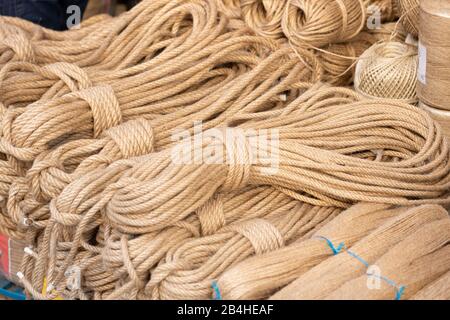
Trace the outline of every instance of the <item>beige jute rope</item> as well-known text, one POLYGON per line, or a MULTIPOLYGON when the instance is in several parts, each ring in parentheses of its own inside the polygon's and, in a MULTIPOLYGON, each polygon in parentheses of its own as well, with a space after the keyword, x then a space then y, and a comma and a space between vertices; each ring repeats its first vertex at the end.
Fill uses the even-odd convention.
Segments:
POLYGON ((218 279, 217 283, 221 294, 224 299, 265 299, 282 287, 290 283, 306 271, 333 255, 324 242, 314 238, 314 234, 319 234, 338 239, 347 243, 354 243, 375 229, 389 219, 400 214, 401 210, 392 210, 389 205, 360 203, 351 207, 317 230, 307 239, 302 239, 283 248, 247 259, 226 270, 218 279))
POLYGON ((419 32, 419 0, 398 0, 399 9, 401 17, 401 21, 406 31, 416 37, 418 36, 419 32))
POLYGON ((365 7, 361 0, 336 0, 288 0, 286 8, 284 11, 281 24, 284 34, 295 47, 302 48, 306 46, 321 47, 330 43, 341 42, 349 40, 356 36, 360 32, 364 26, 366 21, 365 7))
POLYGON ((418 58, 415 47, 397 42, 385 42, 374 45, 363 53, 360 57, 356 67, 354 85, 356 91, 370 98, 385 98, 394 99, 408 103, 414 103, 417 101, 416 90, 417 66, 418 58))
MULTIPOLYGON (((402 286, 404 289, 401 296, 402 299, 408 299, 421 289, 437 279, 449 270, 450 262, 450 245, 448 244, 450 239, 450 219, 448 216, 443 219, 426 224, 416 231, 411 234, 378 259, 374 263, 381 271, 383 276, 387 277, 398 286, 402 286)), ((379 281, 379 288, 374 289, 368 288, 367 281, 367 277, 373 277, 369 273, 348 281, 338 289, 328 295, 325 299, 340 299, 379 300, 394 299, 397 288, 384 281, 379 281)))
POLYGON ((450 270, 446 273, 437 280, 428 285, 424 288, 411 297, 410 300, 450 300, 450 270))
MULTIPOLYGON (((448 218, 448 213, 442 207, 431 205, 426 205, 407 210, 388 221, 364 238, 352 245, 346 245, 346 248, 363 259, 370 265, 375 265, 379 267, 382 272, 381 276, 385 276, 391 279, 391 274, 375 262, 413 233, 421 229, 424 225, 438 221, 439 223, 448 218)), ((271 297, 274 299, 323 299, 346 283, 356 278, 364 276, 367 270, 366 266, 352 256, 345 252, 341 252, 322 262, 313 268, 304 273, 290 284, 271 297)), ((402 259, 403 255, 401 253, 396 257, 391 257, 393 265, 402 259)), ((392 299, 395 295, 394 288, 390 287, 392 295, 385 298, 392 299)), ((337 246, 340 242, 325 236, 337 246)), ((418 237, 413 237, 417 241, 423 241, 423 239, 418 237)), ((365 287, 364 291, 369 290, 365 287)), ((330 253, 330 247, 327 247, 330 253)))
POLYGON ((283 35, 283 31, 281 27, 281 20, 287 4, 287 0, 272 1, 268 0, 241 0, 240 5, 243 21, 257 34, 265 37, 277 39, 281 38, 283 35))
POLYGON ((419 102, 419 107, 429 113, 432 118, 438 123, 439 123, 442 128, 443 134, 447 136, 448 139, 450 139, 450 111, 442 110, 428 106, 425 104, 421 102, 419 102))
MULTIPOLYGON (((367 179, 373 183, 379 182, 380 186, 357 186, 357 191, 351 192, 349 182, 344 182, 345 190, 339 190, 340 197, 397 203, 448 202, 446 198, 438 198, 448 192, 448 148, 437 128, 425 127, 421 130, 421 120, 434 126, 426 114, 411 106, 398 103, 384 107, 382 106, 393 102, 381 102, 368 101, 336 106, 340 92, 350 94, 351 90, 327 88, 314 93, 306 92, 310 99, 298 98, 305 103, 299 109, 294 104, 286 117, 273 117, 274 111, 267 114, 270 120, 253 121, 251 128, 279 127, 290 123, 292 128, 286 131, 280 130, 280 166, 277 174, 269 176, 258 173, 263 167, 252 164, 248 166, 208 165, 178 165, 172 163, 170 152, 163 151, 132 160, 124 160, 114 163, 105 169, 93 171, 68 185, 50 204, 51 219, 44 231, 49 243, 57 243, 61 235, 64 242, 69 241, 68 251, 57 274, 51 277, 58 283, 81 247, 89 247, 86 241, 101 223, 104 218, 112 228, 122 233, 141 234, 157 232, 177 223, 208 202, 216 190, 239 190, 246 185, 270 184, 292 197, 315 204, 344 205, 332 197, 341 183, 338 177, 360 181, 372 172, 378 177, 367 179), (424 150, 412 156, 411 151, 419 146, 414 147, 408 152, 406 142, 414 136, 406 134, 410 130, 437 133, 423 139, 423 143, 433 145, 432 152, 438 158, 425 163, 424 150), (407 131, 401 130, 407 139, 401 140, 398 134, 386 128, 387 122, 382 121, 384 130, 370 129, 380 119, 377 115, 382 110, 388 113, 390 120, 395 114, 401 118, 407 131), (357 167, 350 177, 341 166, 333 166, 331 162, 320 165, 317 156, 329 155, 328 161, 345 161, 347 152, 360 155, 349 158, 346 167, 365 164, 362 172, 357 167), (392 151, 376 151, 380 146, 374 135, 368 139, 357 137, 360 125, 365 138, 368 132, 389 134, 381 140, 384 146, 390 141, 392 151), (312 171, 315 166, 319 170, 322 166, 328 172, 332 172, 337 176, 324 179, 312 171), (320 188, 308 177, 310 172, 315 181, 333 182, 333 188, 320 188), (321 128, 321 123, 338 125, 339 129, 328 130, 328 139, 321 128), (361 140, 374 145, 361 147, 344 143, 361 140), (419 186, 430 179, 434 181, 431 185, 423 184, 423 191, 406 189, 419 186), (295 143, 304 135, 311 146, 295 143), (417 160, 425 170, 435 170, 424 175, 416 165, 417 160), (349 122, 349 128, 337 123, 336 118, 349 122), (361 190, 366 190, 371 196, 361 197, 361 190), (378 195, 389 192, 387 197, 374 196, 375 189, 378 195), (369 118, 362 116, 370 111, 375 112, 369 118), (348 135, 353 125, 356 136, 348 135), (317 144, 330 150, 310 147, 317 144), (392 178, 401 180, 386 180, 388 172, 392 178), (392 157, 397 158, 395 162, 385 162, 392 157), (414 198, 410 200, 405 199, 409 193, 414 198), (347 131, 344 139, 338 135, 347 131), (309 157, 317 160, 309 164, 309 157), (296 162, 299 169, 292 167, 296 162), (302 170, 302 165, 310 170, 302 170), (395 197, 395 192, 403 196, 395 197), (403 157, 400 151, 407 152, 403 157), (381 172, 385 177, 380 179, 381 172), (386 185, 398 186, 393 188, 386 185)), ((232 156, 243 156, 233 151, 232 156)), ((402 122, 395 121, 397 127, 402 122)))
POLYGON ((450 63, 448 58, 450 54, 450 34, 442 31, 450 29, 450 5, 449 1, 430 0, 428 1, 421 1, 420 5, 419 24, 419 58, 418 93, 420 101, 432 107, 444 110, 450 110, 450 93, 448 89, 450 86, 450 63))

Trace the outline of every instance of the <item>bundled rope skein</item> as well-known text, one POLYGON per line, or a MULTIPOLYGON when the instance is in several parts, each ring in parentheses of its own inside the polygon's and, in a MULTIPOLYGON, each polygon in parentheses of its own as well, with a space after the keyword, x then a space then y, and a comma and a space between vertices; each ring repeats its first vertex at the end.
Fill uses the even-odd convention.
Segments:
MULTIPOLYGON (((273 69, 277 66, 271 63, 276 61, 291 49, 285 49, 278 52, 257 68, 244 77, 232 81, 219 89, 216 84, 213 86, 215 93, 191 105, 184 107, 184 103, 192 100, 179 97, 173 101, 165 101, 171 104, 176 103, 181 103, 179 109, 157 117, 146 123, 146 127, 152 127, 141 131, 144 135, 133 136, 132 130, 128 133, 122 133, 132 139, 140 137, 142 143, 146 143, 145 131, 153 133, 154 148, 163 149, 174 143, 171 138, 172 131, 178 128, 183 128, 192 132, 195 121, 207 120, 215 113, 215 118, 201 124, 205 129, 216 126, 229 120, 233 114, 245 113, 244 108, 247 104, 252 108, 266 108, 270 105, 279 105, 278 93, 288 93, 287 99, 298 90, 293 86, 304 67, 298 64, 296 59, 286 62, 278 71, 273 69), (242 91, 247 84, 247 89, 242 91)), ((76 112, 85 113, 85 119, 80 118, 76 120, 87 121, 84 125, 68 126, 74 121, 67 117, 66 124, 60 123, 60 131, 55 133, 59 137, 72 133, 76 130, 83 130, 83 126, 87 129, 86 137, 67 142, 52 151, 41 151, 39 147, 33 156, 36 160, 29 172, 25 174, 25 181, 17 181, 17 176, 21 173, 5 171, 5 190, 14 195, 8 198, 9 209, 8 214, 16 221, 20 222, 27 213, 27 207, 36 212, 27 218, 38 221, 42 219, 38 216, 48 217, 48 211, 37 211, 35 201, 41 201, 57 195, 59 191, 77 175, 70 173, 70 166, 67 170, 60 165, 61 161, 76 165, 86 158, 87 163, 91 169, 94 162, 105 163, 104 154, 99 156, 95 154, 101 150, 105 143, 114 144, 109 138, 103 139, 92 139, 92 123, 89 119, 89 110, 80 110, 78 105, 76 112), (23 200, 29 201, 31 205, 18 203, 23 200), (29 189, 32 193, 32 198, 26 198, 29 189), (15 186, 8 187, 13 181, 15 186)), ((43 103, 44 114, 48 112, 49 119, 43 121, 53 121, 54 113, 60 113, 61 117, 66 117, 67 113, 61 112, 63 108, 71 109, 78 104, 72 101, 53 110, 43 103)), ((162 106, 158 104, 136 109, 137 114, 131 110, 130 119, 140 116, 139 111, 153 119, 150 112, 162 106)), ((53 139, 42 132, 41 139, 35 140, 34 145, 40 145, 44 148, 51 147, 48 143, 53 139)), ((108 159, 119 159, 120 155, 113 149, 105 152, 113 152, 108 159)), ((8 161, 0 161, 7 168, 15 169, 8 161)), ((29 108, 30 115, 38 111, 35 105, 29 108)), ((34 125, 41 126, 34 117, 29 119, 34 125)), ((121 148, 133 147, 132 143, 121 148)), ((55 104, 59 99, 51 99, 55 104)), ((132 152, 140 152, 138 148, 132 152)), ((193 99, 198 99, 195 94, 193 99)))
POLYGON ((398 2, 401 19, 401 23, 402 23, 406 31, 416 37, 418 36, 419 32, 419 0, 396 0, 398 2))
MULTIPOLYGON (((330 258, 322 262, 302 275, 293 282, 271 297, 274 299, 324 299, 331 293, 336 290, 347 282, 364 275, 368 267, 345 250, 341 250, 330 258)), ((382 225, 377 229, 353 245, 347 245, 343 242, 345 246, 350 252, 355 254, 361 258, 367 263, 376 265, 376 261, 392 248, 407 237, 427 224, 437 221, 442 221, 448 218, 448 214, 445 209, 439 206, 431 205, 424 205, 407 210, 388 221, 382 225)), ((332 238, 328 238, 336 248, 341 242, 332 238)), ((383 268, 381 268, 382 276, 390 277, 383 268)), ((399 261, 402 257, 393 257, 392 262, 399 261)), ((414 238, 418 241, 422 240, 419 238, 414 238)), ((395 288, 390 288, 393 292, 395 288)), ((330 247, 327 248, 331 251, 330 247)), ((390 298, 393 299, 394 295, 390 298)))
MULTIPOLYGON (((137 159, 116 162, 104 169, 69 184, 55 200, 52 215, 64 224, 64 215, 88 219, 87 211, 96 212, 100 203, 107 208, 104 213, 113 226, 125 232, 144 233, 162 229, 185 217, 204 203, 217 190, 237 190, 248 185, 273 185, 294 198, 314 204, 346 207, 357 201, 365 201, 408 204, 421 203, 448 203, 449 169, 448 146, 437 126, 426 113, 412 106, 390 102, 361 101, 351 104, 324 107, 307 111, 299 109, 284 117, 252 123, 249 128, 258 129, 279 128, 279 166, 274 174, 268 176, 263 172, 272 164, 257 162, 239 166, 227 163, 179 164, 173 163, 172 150, 166 150, 137 159), (78 207, 70 203, 82 200, 87 206, 78 207), (103 199, 94 207, 92 200, 99 195, 103 199), (385 149, 374 153, 370 152, 381 147, 380 142, 385 149), (392 122, 396 126, 386 127, 392 122), (368 137, 367 130, 374 135, 368 137), (199 195, 192 199, 192 194, 199 195), (151 198, 153 194, 159 197, 151 198)), ((245 145, 238 145, 239 149, 228 149, 222 154, 230 157, 242 157, 249 152, 245 145), (243 155, 236 150, 247 150, 243 155)), ((187 150, 201 150, 187 141, 180 150, 186 146, 187 150)), ((246 141, 230 137, 225 145, 246 141)), ((228 134, 239 134, 239 129, 234 129, 228 134)), ((204 143, 218 142, 207 138, 204 143)), ((337 89, 326 89, 330 94, 337 89)), ((317 102, 317 96, 310 99, 317 102)))
POLYGON ((437 279, 450 269, 450 218, 448 217, 426 224, 403 240, 391 249, 374 263, 382 273, 381 276, 387 277, 396 284, 397 289, 393 290, 392 284, 382 281, 379 282, 379 288, 368 288, 367 283, 367 277, 371 277, 371 274, 361 276, 346 283, 326 297, 326 299, 354 299, 363 300, 367 299, 374 300, 393 299, 395 296, 395 290, 399 290, 398 287, 403 287, 401 299, 408 299, 421 289, 437 279))
POLYGON ((417 102, 416 91, 417 65, 418 58, 416 48, 399 42, 386 42, 384 43, 376 44, 364 52, 359 59, 356 67, 354 83, 356 91, 370 98, 384 98, 395 99, 409 103, 413 103, 417 102))
MULTIPOLYGON (((277 250, 247 259, 224 272, 218 279, 217 284, 223 299, 258 299, 267 298, 279 288, 289 283, 311 268, 332 255, 326 243, 312 235, 311 238, 299 241, 277 250)), ((399 215, 402 210, 391 210, 388 205, 360 203, 351 207, 313 233, 323 235, 351 244, 362 238, 391 218, 399 215)))
POLYGON ((253 254, 259 255, 279 248, 290 243, 298 237, 302 235, 309 229, 305 227, 309 221, 304 217, 309 210, 313 210, 312 216, 323 218, 334 214, 335 208, 313 207, 301 205, 288 214, 284 213, 278 216, 271 214, 261 219, 253 219, 244 221, 238 224, 232 224, 220 230, 213 235, 193 240, 181 246, 177 250, 166 256, 166 261, 161 263, 152 272, 150 280, 147 284, 145 290, 152 298, 161 299, 206 299, 212 296, 213 291, 211 287, 211 282, 229 267, 253 254))
MULTIPOLYGON (((86 292, 93 291, 104 296, 108 296, 112 294, 117 297, 126 294, 133 288, 142 287, 142 280, 136 283, 136 279, 145 279, 149 271, 154 268, 167 253, 175 250, 186 242, 198 237, 212 235, 218 232, 227 225, 251 219, 263 218, 269 214, 280 216, 285 215, 291 215, 299 202, 270 187, 253 187, 237 192, 216 194, 194 213, 173 226, 156 233, 148 233, 138 236, 123 239, 122 234, 113 232, 109 235, 105 233, 95 249, 87 247, 80 248, 71 263, 75 263, 85 254, 91 252, 93 256, 89 258, 83 275, 87 272, 86 278, 83 288, 86 292), (90 282, 91 274, 96 269, 101 271, 103 280, 113 284, 130 274, 131 281, 124 284, 120 288, 100 285, 95 281, 90 282), (129 258, 134 268, 130 269, 129 258), (124 249, 130 253, 128 258, 124 249), (137 278, 132 276, 136 274, 137 278)), ((28 259, 27 269, 35 263, 36 267, 29 269, 33 276, 27 275, 27 279, 34 278, 33 285, 38 292, 44 276, 38 266, 46 263, 49 256, 65 257, 67 250, 75 245, 58 241, 58 246, 52 250, 45 239, 38 245, 38 256, 36 260, 28 259), (39 274, 38 278, 34 274, 39 274)), ((304 205, 301 212, 305 213, 301 221, 309 222, 312 217, 316 218, 317 209, 312 210, 311 206, 304 205)), ((310 228, 321 221, 316 219, 310 228)), ((59 272, 60 266, 56 266, 56 272, 59 272)), ((58 288, 60 283, 54 283, 58 288)))
POLYGON ((450 54, 450 34, 442 30, 449 30, 450 26, 450 2, 446 1, 432 0, 420 2, 419 45, 419 57, 418 84, 417 88, 420 101, 431 107, 449 111, 450 109, 450 79, 450 63, 448 58, 450 54))
POLYGON ((286 9, 284 12, 281 25, 284 33, 293 46, 300 48, 307 46, 320 47, 332 43, 341 42, 349 40, 356 36, 362 29, 366 22, 365 7, 361 0, 288 0, 286 9))

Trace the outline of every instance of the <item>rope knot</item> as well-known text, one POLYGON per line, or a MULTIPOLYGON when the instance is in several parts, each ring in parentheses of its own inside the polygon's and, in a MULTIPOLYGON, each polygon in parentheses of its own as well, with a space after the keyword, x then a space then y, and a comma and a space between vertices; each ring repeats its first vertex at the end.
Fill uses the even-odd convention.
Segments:
POLYGON ((62 80, 69 88, 73 92, 74 92, 92 87, 92 83, 89 78, 86 72, 82 69, 76 65, 70 63, 64 62, 58 62, 48 65, 44 66, 42 70, 44 74, 48 73, 52 76, 55 76, 62 80))
POLYGON ((35 57, 34 47, 30 40, 27 37, 24 31, 17 27, 8 24, 4 24, 0 33, 2 39, 0 43, 9 48, 16 54, 19 61, 28 62, 34 63, 35 57), (4 29, 6 26, 6 30, 4 29))
POLYGON ((219 194, 208 200, 205 204, 198 208, 197 213, 200 223, 203 236, 211 235, 221 228, 226 224, 226 220, 223 207, 222 195, 219 194))
POLYGON ((82 220, 83 216, 68 213, 64 212, 60 212, 60 211, 56 204, 56 200, 55 198, 50 201, 49 209, 50 208, 51 219, 55 220, 58 223, 64 226, 69 227, 73 227, 77 226, 80 222, 82 220))
POLYGON ((120 106, 112 87, 108 85, 91 87, 71 94, 87 102, 92 110, 93 121, 94 137, 97 138, 107 129, 111 128, 122 122, 122 116, 120 106))
POLYGON ((239 190, 247 186, 250 176, 250 172, 252 161, 252 151, 249 145, 248 140, 243 131, 239 129, 233 129, 227 128, 225 131, 225 145, 227 158, 228 170, 226 178, 222 188, 223 191, 230 191, 239 190))
POLYGON ((154 135, 152 127, 149 120, 141 119, 134 120, 131 120, 111 128, 106 131, 105 135, 111 138, 120 150, 124 158, 129 158, 147 154, 153 152, 154 142, 154 135))
POLYGON ((182 259, 179 260, 169 261, 159 265, 152 271, 150 279, 145 288, 145 292, 150 295, 155 296, 155 292, 159 292, 159 287, 162 282, 166 280, 169 276, 175 272, 180 270, 184 270, 192 268, 192 264, 189 261, 182 259))
POLYGON ((230 229, 235 231, 243 236, 249 240, 252 245, 254 249, 256 254, 261 254, 275 250, 280 248, 284 246, 284 241, 283 237, 278 229, 274 225, 263 219, 253 219, 239 223, 233 224, 229 226, 230 229))

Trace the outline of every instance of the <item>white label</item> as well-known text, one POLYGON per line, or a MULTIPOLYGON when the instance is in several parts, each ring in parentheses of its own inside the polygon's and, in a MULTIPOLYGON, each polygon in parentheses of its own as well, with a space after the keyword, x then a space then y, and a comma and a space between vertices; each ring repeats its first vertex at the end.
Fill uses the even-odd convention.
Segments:
POLYGON ((426 85, 426 75, 427 55, 427 50, 425 46, 419 41, 418 48, 419 58, 418 75, 418 79, 422 84, 426 85))

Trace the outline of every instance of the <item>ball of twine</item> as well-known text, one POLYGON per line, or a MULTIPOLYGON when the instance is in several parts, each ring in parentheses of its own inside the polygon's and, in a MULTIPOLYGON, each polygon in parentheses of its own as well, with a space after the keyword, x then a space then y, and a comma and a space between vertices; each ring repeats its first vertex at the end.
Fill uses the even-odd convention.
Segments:
POLYGON ((416 95, 416 86, 417 64, 418 58, 416 48, 399 42, 386 42, 376 44, 371 47, 362 54, 357 64, 355 74, 354 84, 356 91, 365 96, 372 98, 382 98, 395 99, 414 104, 417 100, 416 95))
POLYGON ((362 0, 288 0, 286 9, 283 14, 281 26, 284 34, 294 46, 301 47, 307 45, 315 47, 321 47, 328 44, 346 41, 351 39, 357 35, 365 25, 366 19, 365 7, 362 0))
POLYGON ((400 12, 401 17, 401 21, 406 31, 416 37, 418 36, 419 6, 419 0, 397 0, 400 12))
POLYGON ((288 0, 279 0, 275 1, 271 0, 241 0, 241 4, 240 6, 243 18, 246 23, 256 34, 267 37, 277 39, 283 36, 283 32, 281 26, 281 20, 288 0))

